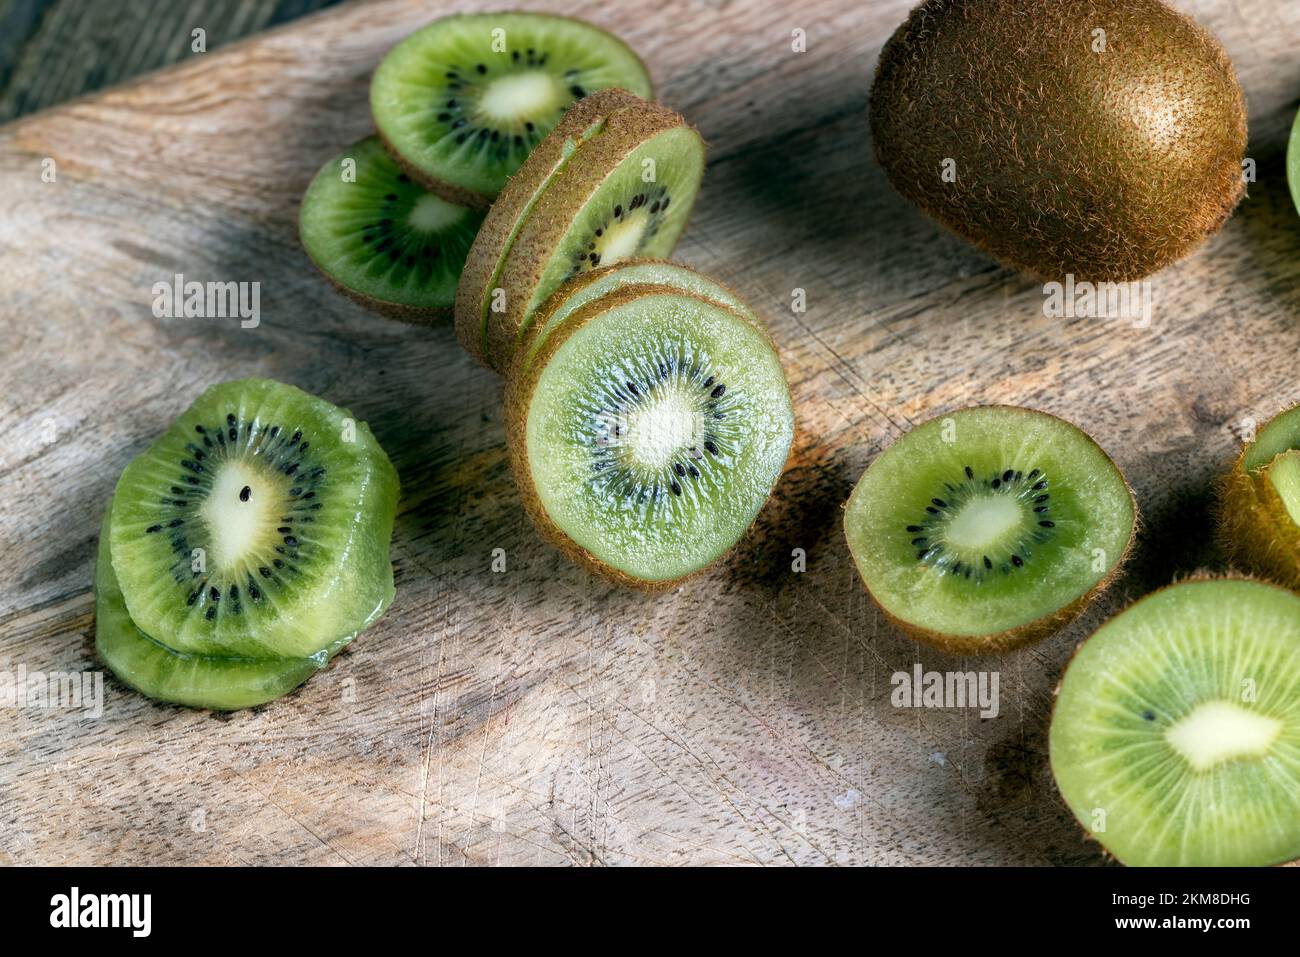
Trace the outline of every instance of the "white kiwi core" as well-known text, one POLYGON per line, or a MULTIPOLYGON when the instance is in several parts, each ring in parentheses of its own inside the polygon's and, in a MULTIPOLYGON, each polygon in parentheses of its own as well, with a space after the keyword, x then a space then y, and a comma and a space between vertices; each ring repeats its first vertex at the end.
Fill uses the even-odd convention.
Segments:
POLYGON ((479 101, 479 111, 486 117, 499 123, 519 122, 530 117, 536 117, 552 111, 562 103, 561 92, 554 77, 543 71, 506 74, 490 82, 479 101))
POLYGON ((465 208, 451 204, 432 194, 426 194, 418 199, 412 208, 407 219, 408 224, 417 231, 432 233, 440 232, 459 221, 465 214, 465 208))
POLYGON ((1169 744, 1197 771, 1204 771, 1224 762, 1265 756, 1283 729, 1282 721, 1256 713, 1230 701, 1209 701, 1199 705, 1168 729, 1165 736, 1169 744))
POLYGON ((973 551, 988 550, 1022 527, 1024 520, 1022 508, 1016 500, 1007 496, 977 497, 964 506, 952 519, 944 532, 944 538, 956 548, 973 551))
POLYGON ((277 517, 284 507, 286 492, 278 477, 264 468, 238 459, 232 459, 224 463, 215 478, 211 493, 204 501, 200 513, 210 533, 210 551, 205 560, 216 568, 225 570, 238 568, 263 545, 278 524, 277 517))

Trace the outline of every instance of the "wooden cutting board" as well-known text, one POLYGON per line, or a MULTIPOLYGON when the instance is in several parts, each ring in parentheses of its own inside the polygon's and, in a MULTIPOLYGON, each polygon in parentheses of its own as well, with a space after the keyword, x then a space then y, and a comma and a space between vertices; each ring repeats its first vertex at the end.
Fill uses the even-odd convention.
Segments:
POLYGON ((444 7, 406 0, 343 7, 0 130, 0 671, 94 670, 91 577, 99 519, 120 469, 212 382, 258 374, 293 382, 367 418, 401 474, 404 490, 393 544, 399 594, 386 617, 331 668, 287 699, 230 717, 154 704, 106 678, 103 716, 34 708, 0 711, 0 863, 680 864, 685 863, 1072 864, 1098 861, 1055 795, 1044 742, 1053 686, 1072 647, 1125 601, 1218 558, 1208 542, 1207 488, 1236 446, 1239 423, 1300 399, 1300 221, 1284 186, 1284 143, 1300 89, 1300 6, 1288 0, 1180 0, 1226 44, 1247 92, 1259 182, 1220 236, 1155 279, 1153 324, 1043 318, 1043 287, 993 265, 896 196, 872 160, 865 106, 876 56, 912 0, 705 3, 607 4, 592 15, 642 53, 666 102, 697 123, 712 149, 702 197, 678 256, 742 291, 771 322, 792 386, 800 429, 792 464, 754 530, 728 563, 666 595, 645 597, 598 582, 542 543, 524 518, 504 457, 499 381, 460 352, 449 327, 415 328, 374 315, 338 295, 311 269, 296 240, 296 202, 320 163, 369 129, 366 80, 386 49, 444 7), (1031 404, 1071 419, 1095 435, 1133 481, 1145 520, 1135 559, 1115 592, 1062 634, 999 660, 962 660, 913 645, 885 624, 860 587, 841 533, 841 504, 874 454, 923 417, 981 401, 1031 404), (180 272, 189 280, 260 281, 262 322, 153 318, 151 286, 180 272), (924 669, 998 671, 1001 714, 893 708, 891 674, 924 669), (792 51, 792 30, 806 31, 807 52, 792 51), (794 289, 806 291, 807 312, 792 311, 794 289))

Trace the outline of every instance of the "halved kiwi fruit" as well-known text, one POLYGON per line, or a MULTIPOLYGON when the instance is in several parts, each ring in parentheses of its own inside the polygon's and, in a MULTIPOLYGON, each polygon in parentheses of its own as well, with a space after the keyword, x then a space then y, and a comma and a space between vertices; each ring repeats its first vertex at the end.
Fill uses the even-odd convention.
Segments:
POLYGON ((344 292, 367 304, 406 319, 432 318, 449 314, 465 260, 484 215, 481 211, 455 205, 415 184, 394 162, 376 137, 365 138, 326 163, 314 178, 303 199, 299 219, 301 243, 317 267, 344 292))
POLYGON ((661 260, 627 260, 616 265, 599 267, 582 273, 563 284, 537 312, 516 355, 516 361, 527 365, 540 350, 549 334, 579 308, 622 287, 635 284, 664 286, 720 303, 757 325, 762 326, 762 322, 747 304, 725 285, 682 264, 661 260))
POLYGON ((1122 862, 1131 865, 1239 866, 1280 864, 1300 858, 1300 816, 1295 809, 1300 783, 1300 597, 1281 588, 1252 580, 1202 578, 1171 586, 1146 597, 1108 622, 1078 649, 1061 680, 1050 729, 1050 765, 1062 796, 1086 831, 1122 862))
MULTIPOLYGON (((532 152, 518 171, 510 178, 479 229, 465 263, 455 302, 456 334, 463 347, 483 364, 489 365, 486 356, 488 314, 497 296, 506 259, 524 223, 545 191, 563 172, 578 149, 602 130, 606 117, 616 108, 640 105, 643 101, 625 90, 612 89, 590 94, 574 105, 550 134, 532 152)), ((504 309, 504 301, 497 301, 496 308, 504 309)))
POLYGON ((1233 564, 1292 588, 1300 588, 1300 405, 1280 413, 1262 427, 1254 440, 1244 446, 1231 471, 1220 483, 1217 516, 1220 543, 1233 564))
POLYGON ((370 90, 371 108, 379 134, 407 172, 431 189, 455 203, 486 208, 533 148, 549 133, 572 104, 593 91, 619 87, 649 98, 652 84, 643 64, 621 40, 582 20, 539 13, 494 13, 446 16, 411 35, 391 50, 376 70, 370 90))
POLYGON ((261 659, 184 654, 146 636, 131 620, 112 565, 109 524, 111 511, 106 510, 99 544, 95 582, 96 607, 95 644, 97 655, 122 682, 155 700, 218 710, 234 710, 259 705, 288 693, 324 666, 335 647, 310 658, 269 658, 261 659))
POLYGON ((911 637, 960 654, 1001 652, 1045 636, 1071 620, 1114 578, 1127 555, 1135 529, 1136 508, 1131 489, 1114 463, 1084 431, 1050 414, 1006 405, 968 408, 930 420, 908 432, 874 460, 849 498, 844 521, 848 544, 867 589, 886 614, 911 637))
POLYGON ((508 383, 506 420, 511 460, 526 508, 538 528, 575 560, 621 583, 647 588, 665 587, 709 565, 737 543, 768 498, 786 460, 793 435, 793 414, 787 382, 774 348, 763 329, 724 305, 663 286, 629 285, 579 307, 547 336, 540 353, 508 383))
POLYGON ((129 616, 142 632, 176 652, 219 657, 308 658, 367 628, 385 611, 394 594, 389 548, 398 493, 398 476, 367 426, 345 411, 289 385, 251 378, 210 387, 154 444, 128 464, 116 487, 110 522, 112 564, 129 616))
POLYGON ((536 310, 562 283, 586 270, 632 258, 655 258, 667 255, 677 243, 696 198, 704 168, 704 144, 697 131, 671 110, 647 102, 610 111, 599 131, 579 147, 561 174, 546 188, 523 223, 507 255, 499 282, 504 292, 504 309, 488 309, 484 353, 491 368, 505 372, 536 310))

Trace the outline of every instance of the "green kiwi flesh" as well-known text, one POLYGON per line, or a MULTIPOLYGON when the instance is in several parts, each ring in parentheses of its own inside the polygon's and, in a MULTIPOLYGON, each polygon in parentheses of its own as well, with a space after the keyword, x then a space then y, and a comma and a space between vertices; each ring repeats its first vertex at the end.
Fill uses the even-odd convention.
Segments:
POLYGON ((580 146, 559 180, 546 190, 521 228, 500 275, 506 308, 488 311, 484 352, 490 365, 499 372, 506 372, 536 311, 566 281, 590 269, 634 258, 663 258, 671 252, 686 225, 703 177, 705 146, 697 131, 671 110, 648 103, 612 111, 598 134, 580 146))
POLYGON ((394 162, 376 137, 368 137, 327 162, 316 175, 303 198, 299 219, 301 243, 317 267, 343 290, 364 302, 402 314, 405 310, 445 315, 451 309, 466 257, 484 216, 483 212, 455 205, 415 184, 394 162))
POLYGON ((593 91, 619 87, 648 98, 653 93, 644 65, 621 40, 590 24, 572 18, 534 13, 494 13, 445 16, 404 39, 385 57, 374 74, 370 94, 372 112, 380 136, 411 174, 435 191, 458 203, 486 208, 535 146, 549 133, 571 105, 593 91))
POLYGON ((556 291, 534 318, 520 352, 520 359, 526 367, 541 349, 550 333, 582 306, 624 286, 635 284, 663 286, 690 293, 701 298, 720 303, 759 326, 763 323, 749 306, 724 285, 684 265, 663 260, 633 260, 587 271, 568 281, 556 291))
POLYGON ((1148 596, 1105 624, 1079 648, 1061 680, 1051 724, 1049 744, 1051 769, 1063 798, 1086 831, 1120 861, 1130 865, 1236 866, 1281 864, 1300 857, 1300 814, 1296 814, 1296 796, 1300 788, 1300 596, 1274 586, 1246 579, 1200 579, 1177 584, 1148 596))
POLYGON ((911 636, 951 651, 973 653, 1001 651, 1044 636, 1067 622, 1112 579, 1128 553, 1137 515, 1131 491, 1117 467, 1092 439, 1070 423, 1039 411, 1005 406, 972 407, 933 419, 904 434, 870 464, 848 501, 844 522, 849 548, 868 591, 885 612, 911 636))
POLYGON ((113 569, 130 617, 141 631, 179 653, 220 657, 306 659, 367 628, 385 611, 394 594, 389 548, 398 493, 397 473, 367 427, 348 412, 291 386, 265 379, 245 379, 210 387, 160 438, 126 467, 117 485, 111 509, 110 532, 113 569))
POLYGON ((1292 129, 1287 152, 1287 173, 1289 186, 1294 205, 1300 211, 1300 112, 1298 110, 1292 129))
POLYGON ((1219 482, 1217 512, 1219 542, 1233 565, 1292 588, 1300 587, 1300 412, 1300 406, 1281 412, 1259 429, 1255 439, 1244 446, 1231 471, 1219 482))
POLYGON ((793 434, 793 414, 788 386, 777 355, 763 329, 725 306, 665 287, 632 285, 616 290, 572 313, 521 378, 509 384, 507 421, 512 463, 527 507, 537 526, 576 560, 622 583, 660 588, 708 566, 736 544, 766 501, 786 461, 793 434))
POLYGON ((98 656, 123 683, 153 699, 200 708, 232 710, 257 706, 288 693, 325 665, 329 651, 312 658, 253 659, 182 654, 142 633, 131 619, 114 572, 110 552, 109 515, 106 511, 99 544, 95 582, 95 645, 98 656))
POLYGON ((1156 0, 929 0, 913 11, 883 49, 871 95, 871 122, 877 158, 897 190, 943 224, 1009 266, 1052 280, 1124 281, 1138 279, 1182 257, 1223 225, 1244 192, 1242 162, 1246 145, 1246 104, 1231 63, 1219 43, 1189 17, 1156 0))

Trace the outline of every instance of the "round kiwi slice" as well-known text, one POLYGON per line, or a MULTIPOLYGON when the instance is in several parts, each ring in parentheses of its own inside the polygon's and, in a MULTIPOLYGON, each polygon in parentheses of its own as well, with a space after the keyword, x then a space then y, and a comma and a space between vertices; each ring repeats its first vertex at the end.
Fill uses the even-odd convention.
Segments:
POLYGON ((762 327, 762 322, 746 303, 726 286, 684 265, 663 260, 632 260, 583 272, 560 287, 536 313, 515 360, 527 365, 540 350, 548 335, 578 308, 615 290, 631 284, 665 286, 723 304, 748 320, 762 327))
POLYGON ((1087 434, 1063 420, 1039 411, 1006 406, 973 407, 935 418, 911 430, 874 460, 855 488, 846 507, 845 529, 849 547, 869 593, 891 619, 912 637, 958 653, 1000 652, 1045 636, 1075 617, 1114 577, 1127 554, 1135 529, 1136 509, 1131 490, 1115 464, 1087 434))
POLYGON ((786 378, 769 338, 757 325, 721 304, 665 287, 629 285, 573 311, 547 338, 541 352, 507 387, 507 432, 512 463, 527 510, 537 526, 575 560, 620 582, 648 588, 667 586, 707 566, 736 544, 765 503, 786 461, 793 434, 793 412, 786 378))
POLYGON ((345 411, 293 387, 268 380, 247 379, 210 387, 155 443, 127 466, 116 487, 111 514, 111 560, 130 616, 140 630, 174 650, 197 655, 292 658, 309 657, 366 628, 382 614, 394 595, 389 549, 398 492, 398 476, 367 426, 345 411))
POLYGON ((500 281, 504 296, 503 309, 488 309, 484 353, 491 367, 504 373, 536 310, 562 283, 586 270, 627 259, 664 257, 672 250, 686 224, 703 176, 705 148, 700 135, 675 112, 653 104, 644 103, 611 111, 599 132, 577 150, 561 175, 542 194, 520 228, 506 258, 500 281))
MULTIPOLYGON (((641 99, 624 90, 612 89, 591 94, 574 105, 550 134, 530 154, 517 173, 512 176, 490 209, 475 238, 465 263, 455 301, 455 326, 458 339, 467 351, 485 365, 489 365, 486 355, 488 312, 493 308, 507 256, 523 224, 548 186, 563 172, 578 148, 603 130, 605 119, 613 109, 641 104, 641 99)), ((504 308, 504 301, 496 301, 496 309, 504 308)))
POLYGON ((171 649, 140 631, 130 617, 111 562, 109 524, 110 511, 106 511, 99 544, 95 582, 96 607, 95 644, 98 656, 122 682, 153 699, 201 708, 232 710, 256 706, 284 695, 322 668, 336 647, 310 658, 237 658, 184 654, 171 649))
POLYGON ((1050 764, 1061 794, 1086 831, 1122 862, 1131 865, 1241 866, 1281 864, 1300 857, 1300 816, 1296 812, 1296 794, 1300 786, 1300 597, 1281 588, 1251 580, 1203 578, 1168 587, 1145 598, 1108 622, 1079 648, 1061 680, 1050 728, 1050 764))
POLYGON ((621 40, 582 20, 539 13, 492 13, 449 16, 433 22, 398 44, 377 67, 370 90, 371 108, 379 134, 407 171, 432 190, 456 203, 486 208, 534 147, 553 129, 568 108, 589 93, 618 86, 649 98, 652 84, 642 62, 621 40))
POLYGON ((1300 588, 1300 405, 1280 413, 1262 427, 1254 440, 1244 446, 1231 471, 1219 484, 1218 531, 1221 545, 1233 564, 1293 588, 1300 588))
POLYGON ((324 275, 352 297, 404 319, 431 318, 450 314, 463 264, 485 214, 449 202, 415 184, 392 159, 375 136, 360 141, 325 164, 313 180, 303 198, 300 213, 300 238, 307 253, 324 275))

